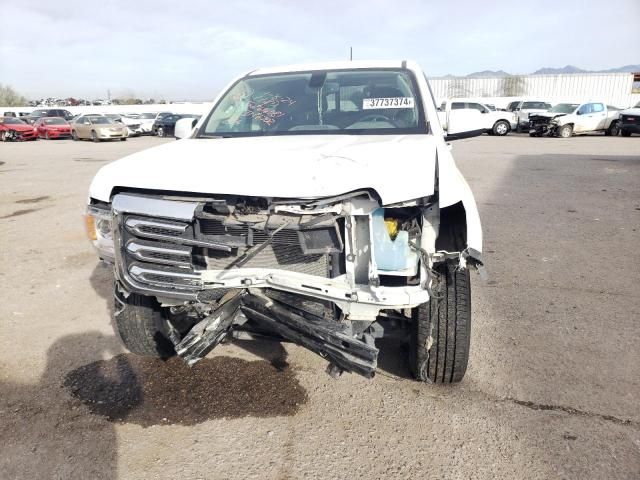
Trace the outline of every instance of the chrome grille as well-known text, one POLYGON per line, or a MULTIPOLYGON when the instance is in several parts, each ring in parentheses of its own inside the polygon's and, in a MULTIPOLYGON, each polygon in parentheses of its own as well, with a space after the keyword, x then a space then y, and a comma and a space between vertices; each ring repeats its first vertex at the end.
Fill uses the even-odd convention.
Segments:
MULTIPOLYGON (((127 275, 139 288, 160 289, 187 292, 196 292, 219 287, 203 283, 200 273, 205 270, 220 270, 233 269, 243 257, 269 238, 269 233, 261 230, 255 230, 245 225, 227 226, 218 220, 199 219, 189 222, 150 217, 138 214, 122 213, 117 216, 121 256, 121 268, 126 269, 127 275)), ((303 254, 297 230, 283 229, 274 235, 271 242, 243 264, 241 268, 272 268, 323 277, 330 277, 330 257, 326 254, 303 254)))

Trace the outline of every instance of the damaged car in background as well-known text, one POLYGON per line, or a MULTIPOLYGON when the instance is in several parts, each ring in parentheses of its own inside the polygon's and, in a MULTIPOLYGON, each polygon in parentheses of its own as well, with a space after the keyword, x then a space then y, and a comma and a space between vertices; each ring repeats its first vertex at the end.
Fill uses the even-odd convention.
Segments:
POLYGON ((533 137, 548 136, 555 136, 563 138, 569 138, 575 133, 603 132, 608 136, 617 136, 619 131, 619 109, 600 102, 589 102, 585 103, 559 103, 546 112, 529 115, 529 135, 533 137))
POLYGON ((194 128, 191 118, 176 123, 176 135, 180 140, 130 155, 99 170, 90 187, 87 221, 88 234, 102 259, 115 265, 115 325, 126 347, 134 353, 164 358, 177 354, 191 366, 227 338, 268 338, 300 344, 327 360, 330 375, 352 372, 371 378, 375 374, 379 351, 375 340, 393 335, 409 343, 409 364, 416 378, 426 382, 453 383, 463 379, 469 357, 471 318, 470 268, 482 271, 482 231, 474 197, 454 161, 447 141, 483 133, 479 111, 452 111, 443 132, 426 76, 414 62, 343 62, 256 70, 233 81, 194 128))

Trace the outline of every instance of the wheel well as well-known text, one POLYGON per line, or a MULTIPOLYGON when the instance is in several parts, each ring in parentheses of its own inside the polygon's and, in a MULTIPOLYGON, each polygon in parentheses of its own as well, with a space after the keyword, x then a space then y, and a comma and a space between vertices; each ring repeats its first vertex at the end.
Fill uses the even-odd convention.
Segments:
POLYGON ((439 233, 436 242, 436 251, 443 250, 452 252, 459 251, 463 251, 467 246, 467 233, 466 212, 462 202, 451 205, 440 210, 440 220, 439 233))

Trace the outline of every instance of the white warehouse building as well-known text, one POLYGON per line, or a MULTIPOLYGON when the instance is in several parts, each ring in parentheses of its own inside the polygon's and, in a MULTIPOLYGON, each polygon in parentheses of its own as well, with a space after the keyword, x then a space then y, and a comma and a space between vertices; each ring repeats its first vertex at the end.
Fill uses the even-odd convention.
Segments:
POLYGON ((640 73, 582 73, 578 74, 529 75, 516 75, 500 77, 457 77, 433 78, 429 79, 435 98, 439 101, 450 98, 463 97, 477 99, 503 108, 513 99, 523 99, 542 100, 553 104, 563 102, 579 102, 593 100, 599 100, 616 107, 625 108, 635 105, 640 101, 640 73))

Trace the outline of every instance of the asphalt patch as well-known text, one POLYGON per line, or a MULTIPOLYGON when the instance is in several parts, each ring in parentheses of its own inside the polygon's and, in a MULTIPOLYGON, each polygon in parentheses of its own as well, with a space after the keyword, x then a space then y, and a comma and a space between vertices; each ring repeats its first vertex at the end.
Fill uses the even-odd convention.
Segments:
POLYGON ((46 200, 50 198, 49 196, 39 196, 41 197, 37 197, 26 199, 16 201, 15 203, 20 204, 26 204, 37 203, 46 200))
POLYGON ((27 214, 33 212, 41 210, 41 208, 32 208, 30 209, 26 209, 18 210, 7 215, 3 216, 0 217, 0 219, 3 219, 10 218, 27 214))
POLYGON ((309 400, 306 391, 299 383, 292 369, 281 365, 275 366, 265 360, 251 361, 225 356, 203 359, 191 368, 177 357, 165 361, 128 354, 120 354, 109 360, 93 362, 69 372, 65 377, 64 385, 73 396, 81 401, 93 414, 102 416, 113 422, 135 423, 144 427, 173 424, 194 425, 213 419, 225 418, 292 416, 309 400))

